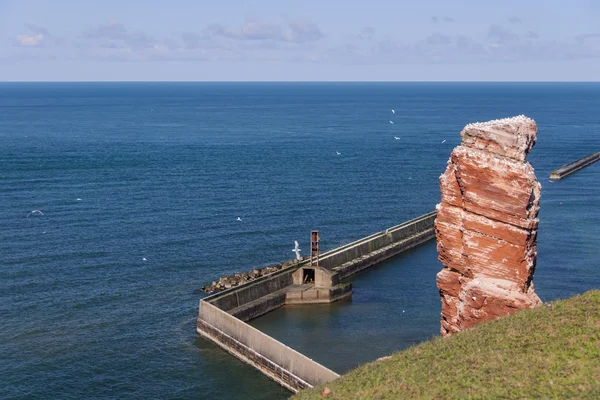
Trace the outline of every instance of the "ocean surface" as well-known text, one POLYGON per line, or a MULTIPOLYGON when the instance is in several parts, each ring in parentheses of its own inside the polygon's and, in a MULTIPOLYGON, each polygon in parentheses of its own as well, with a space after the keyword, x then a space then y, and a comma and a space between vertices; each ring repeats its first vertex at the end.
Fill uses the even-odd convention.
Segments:
MULTIPOLYGON (((524 114, 535 119, 539 127, 538 141, 528 158, 542 184, 536 291, 544 301, 568 297, 600 286, 600 162, 556 183, 548 181, 549 171, 600 149, 600 84, 518 83, 0 83, 0 399, 144 398, 179 399, 284 399, 290 393, 195 334, 195 319, 202 286, 224 275, 291 259, 295 239, 307 255, 310 229, 320 229, 322 249, 328 250, 433 210, 440 197, 438 179, 453 148, 460 143, 459 132, 466 123, 524 114)), ((440 304, 434 277, 440 268, 433 241, 353 278, 353 300, 327 306, 282 308, 251 323, 339 373, 438 335, 440 304)))

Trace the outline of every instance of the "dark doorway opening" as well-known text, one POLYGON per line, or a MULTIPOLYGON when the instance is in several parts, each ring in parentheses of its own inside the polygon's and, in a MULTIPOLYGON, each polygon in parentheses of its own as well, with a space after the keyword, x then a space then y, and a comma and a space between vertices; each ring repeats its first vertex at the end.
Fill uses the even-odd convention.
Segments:
POLYGON ((314 283, 315 279, 315 270, 311 268, 304 268, 303 271, 303 283, 314 283))

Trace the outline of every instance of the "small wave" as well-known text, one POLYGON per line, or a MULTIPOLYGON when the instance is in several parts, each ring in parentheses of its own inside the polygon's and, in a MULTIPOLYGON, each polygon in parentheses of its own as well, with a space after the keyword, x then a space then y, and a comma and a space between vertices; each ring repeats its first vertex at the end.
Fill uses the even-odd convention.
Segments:
POLYGON ((148 127, 185 127, 189 125, 178 123, 144 123, 143 126, 148 127))

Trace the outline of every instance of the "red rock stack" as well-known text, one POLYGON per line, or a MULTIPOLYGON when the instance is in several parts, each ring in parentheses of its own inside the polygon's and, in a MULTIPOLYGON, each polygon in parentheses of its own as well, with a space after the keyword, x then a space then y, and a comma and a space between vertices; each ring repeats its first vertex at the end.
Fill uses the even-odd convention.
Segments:
POLYGON ((436 229, 438 258, 445 266, 437 275, 437 283, 442 301, 441 334, 448 335, 473 326, 481 322, 490 320, 542 304, 535 292, 532 281, 536 262, 536 243, 540 192, 541 186, 537 180, 532 166, 524 159, 535 143, 537 127, 534 121, 524 116, 516 117, 467 125, 461 133, 462 145, 455 148, 449 158, 446 171, 440 176, 441 202, 437 207, 436 229))

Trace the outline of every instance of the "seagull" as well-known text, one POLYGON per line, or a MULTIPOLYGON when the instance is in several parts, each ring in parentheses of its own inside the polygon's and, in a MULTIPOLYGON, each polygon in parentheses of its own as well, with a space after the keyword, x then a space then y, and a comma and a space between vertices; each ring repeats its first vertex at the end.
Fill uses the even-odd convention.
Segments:
POLYGON ((394 122, 390 120, 389 122, 390 124, 394 124, 394 122))
POLYGON ((336 155, 341 155, 341 153, 340 152, 336 150, 336 155))
POLYGON ((44 215, 42 211, 38 210, 32 210, 31 212, 27 214, 27 218, 28 217, 33 214, 37 214, 44 215))
POLYGON ((445 138, 441 143, 442 143, 442 144, 446 142, 445 138))
POLYGON ((237 219, 237 221, 242 221, 241 217, 238 216, 237 219))
POLYGON ((394 114, 395 114, 395 110, 393 109, 390 111, 394 114))
POLYGON ((296 253, 296 259, 299 260, 301 259, 300 253, 301 249, 299 247, 298 241, 294 241, 295 245, 295 248, 291 250, 296 253))
POLYGON ((147 261, 147 259, 145 257, 141 260, 146 261, 147 261))
POLYGON ((395 136, 394 137, 395 140, 399 140, 402 138, 395 136))

